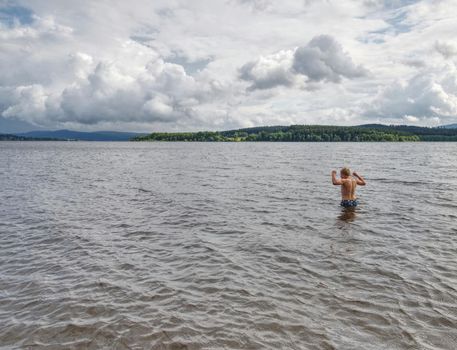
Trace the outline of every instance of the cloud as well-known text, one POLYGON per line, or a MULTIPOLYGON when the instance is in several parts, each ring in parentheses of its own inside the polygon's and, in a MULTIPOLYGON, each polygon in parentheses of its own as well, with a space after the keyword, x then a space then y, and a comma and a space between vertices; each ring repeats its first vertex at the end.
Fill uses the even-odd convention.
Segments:
POLYGON ((48 98, 45 93, 43 87, 40 85, 30 85, 28 86, 20 86, 10 90, 3 89, 2 100, 5 101, 5 96, 8 102, 6 107, 2 113, 2 116, 6 118, 17 117, 25 121, 31 115, 35 115, 37 119, 42 117, 46 111, 46 102, 48 98))
POLYGON ((427 66, 426 61, 423 59, 413 58, 409 57, 402 60, 403 65, 404 64, 412 67, 419 68, 423 68, 427 66))
POLYGON ((240 4, 249 6, 252 10, 256 10, 261 11, 265 10, 271 7, 272 6, 271 1, 272 0, 233 0, 240 4))
POLYGON ((314 37, 307 46, 299 47, 295 52, 294 56, 293 69, 298 73, 306 76, 311 81, 319 82, 320 81, 328 81, 336 83, 340 82, 342 77, 350 79, 366 76, 368 71, 360 65, 355 65, 349 55, 343 51, 342 47, 333 37, 326 35, 314 37))
POLYGON ((409 115, 405 115, 404 118, 407 122, 414 123, 418 122, 419 120, 420 119, 414 116, 409 115))
MULTIPOLYGON (((75 122, 89 125, 107 121, 138 122, 159 122, 170 123, 190 116, 194 111, 194 107, 208 99, 217 98, 218 93, 218 84, 203 77, 199 80, 186 74, 183 66, 166 62, 161 58, 146 59, 140 67, 139 62, 131 67, 120 62, 101 61, 94 66, 94 58, 82 53, 72 56, 73 82, 60 90, 37 84, 12 88, 2 99, 10 106, 2 112, 2 116, 8 118, 19 118, 39 125, 51 122, 75 122)), ((130 62, 134 62, 136 58, 132 57, 130 62)))
POLYGON ((245 64, 239 70, 241 79, 253 83, 250 87, 251 90, 260 89, 267 89, 279 86, 289 86, 293 85, 295 78, 294 72, 292 70, 294 55, 292 50, 284 50, 268 56, 262 56, 255 61, 252 61, 245 64))
POLYGON ((436 68, 430 68, 415 75, 411 78, 407 80, 399 80, 383 89, 370 103, 365 106, 366 110, 364 114, 371 118, 390 119, 404 119, 408 121, 416 121, 420 120, 427 121, 434 123, 438 120, 443 120, 450 119, 457 114, 457 67, 453 64, 447 64, 436 68))
POLYGON ((436 41, 435 44, 435 48, 444 58, 448 59, 453 57, 457 55, 457 48, 448 42, 436 41))
POLYGON ((264 124, 303 123, 353 124, 390 117, 398 121, 417 118, 417 123, 434 123, 433 118, 452 118, 455 91, 453 87, 455 56, 454 26, 457 2, 448 0, 415 1, 411 0, 319 1, 224 0, 220 1, 196 0, 191 2, 159 0, 114 1, 82 0, 75 2, 23 0, 9 0, 0 4, 0 114, 1 120, 24 121, 48 128, 143 130, 178 130, 223 129, 264 124), (334 36, 321 36, 324 32, 334 36))
POLYGON ((289 87, 305 79, 308 83, 325 82, 339 83, 344 78, 352 79, 365 76, 369 72, 364 67, 355 65, 349 55, 343 51, 342 47, 333 37, 326 35, 315 36, 306 46, 299 47, 294 50, 283 50, 271 55, 266 56, 262 56, 255 61, 248 62, 240 68, 240 78, 251 83, 250 90, 261 89, 267 89, 279 86, 285 86, 289 87))
POLYGON ((0 39, 5 40, 18 39, 23 41, 25 40, 46 38, 52 38, 67 37, 71 35, 73 31, 73 28, 63 25, 57 24, 53 16, 40 17, 35 15, 30 15, 30 19, 14 20, 7 25, 1 26, 2 22, 0 20, 0 39))

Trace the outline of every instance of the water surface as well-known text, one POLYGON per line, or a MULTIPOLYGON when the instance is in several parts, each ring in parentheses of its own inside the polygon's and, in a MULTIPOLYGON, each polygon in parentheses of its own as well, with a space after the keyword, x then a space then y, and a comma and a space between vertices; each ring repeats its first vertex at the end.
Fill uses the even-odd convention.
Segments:
POLYGON ((457 143, 170 143, 0 142, 0 349, 9 349, 323 349, 455 349, 457 341, 457 143), (360 205, 354 212, 339 208, 339 189, 330 184, 330 170, 347 164, 367 178, 368 186, 358 189, 360 205))

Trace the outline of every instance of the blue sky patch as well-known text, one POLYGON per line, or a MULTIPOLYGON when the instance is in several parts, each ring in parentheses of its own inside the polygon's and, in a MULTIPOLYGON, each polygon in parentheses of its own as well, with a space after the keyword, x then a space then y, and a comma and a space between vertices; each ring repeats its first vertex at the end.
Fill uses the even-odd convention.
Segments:
POLYGON ((196 60, 194 61, 190 61, 187 57, 181 56, 176 54, 174 57, 171 57, 167 58, 167 62, 182 65, 184 68, 187 74, 192 75, 193 75, 204 69, 205 67, 213 60, 209 58, 196 60))
POLYGON ((2 7, 0 7, 0 21, 10 27, 16 25, 14 24, 19 23, 22 25, 26 25, 31 24, 34 20, 33 16, 33 12, 29 9, 24 7, 11 5, 2 7))
POLYGON ((386 22, 390 24, 393 28, 396 34, 403 33, 405 33, 411 31, 412 26, 404 23, 407 15, 408 14, 404 11, 400 11, 393 16, 386 20, 386 22))
POLYGON ((420 1, 421 0, 384 0, 384 8, 387 9, 397 9, 406 6, 412 5, 420 1))

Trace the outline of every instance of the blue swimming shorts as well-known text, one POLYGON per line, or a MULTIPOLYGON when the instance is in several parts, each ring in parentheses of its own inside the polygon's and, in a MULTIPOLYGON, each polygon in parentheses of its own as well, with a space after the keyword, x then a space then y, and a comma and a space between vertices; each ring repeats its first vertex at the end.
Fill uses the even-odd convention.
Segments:
POLYGON ((346 207, 355 207, 359 204, 358 203, 357 199, 353 200, 342 200, 340 204, 341 206, 346 207))

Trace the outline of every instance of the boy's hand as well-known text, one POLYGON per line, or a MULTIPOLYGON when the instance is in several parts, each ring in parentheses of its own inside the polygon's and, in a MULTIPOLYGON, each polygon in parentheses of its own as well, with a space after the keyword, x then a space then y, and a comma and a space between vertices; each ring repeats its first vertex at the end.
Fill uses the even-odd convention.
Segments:
POLYGON ((366 183, 364 179, 356 172, 354 170, 353 175, 358 179, 356 180, 358 185, 362 185, 362 186, 366 185, 366 183))
POLYGON ((337 179, 336 175, 337 173, 337 171, 336 170, 332 170, 332 181, 333 185, 342 185, 341 180, 337 179))

